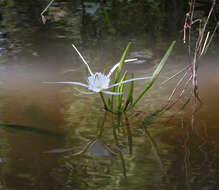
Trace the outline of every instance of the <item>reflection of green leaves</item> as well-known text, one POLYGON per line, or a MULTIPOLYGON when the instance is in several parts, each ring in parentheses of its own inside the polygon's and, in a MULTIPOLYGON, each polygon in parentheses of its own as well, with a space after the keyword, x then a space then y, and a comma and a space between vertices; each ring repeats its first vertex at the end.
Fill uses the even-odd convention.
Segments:
POLYGON ((105 23, 108 24, 109 24, 109 16, 106 8, 104 6, 104 13, 105 23))
POLYGON ((132 132, 129 122, 127 115, 125 113, 125 117, 126 129, 128 137, 128 141, 129 153, 132 154, 132 149, 133 145, 132 141, 133 143, 132 138, 132 132))
MULTIPOLYGON (((111 121, 113 122, 113 133, 115 144, 116 145, 118 149, 120 149, 120 145, 117 133, 117 130, 116 130, 118 126, 115 124, 115 121, 111 121)), ((117 152, 119 153, 120 158, 123 170, 123 174, 126 179, 127 175, 125 160, 122 152, 122 151, 117 152)), ((118 114, 117 116, 117 120, 118 118, 120 123, 121 116, 120 118, 118 114)))
POLYGON ((0 128, 4 129, 10 132, 22 132, 36 134, 46 136, 58 138, 64 138, 65 136, 64 134, 51 131, 43 129, 27 126, 16 125, 10 124, 11 125, 7 124, 0 124, 0 128))
POLYGON ((159 117, 162 112, 162 110, 157 110, 148 116, 144 118, 143 123, 143 127, 146 128, 154 122, 154 120, 155 120, 159 117))
POLYGON ((42 124, 52 125, 52 124, 49 119, 47 115, 38 107, 34 105, 27 105, 29 106, 24 106, 24 113, 33 123, 37 123, 42 124))

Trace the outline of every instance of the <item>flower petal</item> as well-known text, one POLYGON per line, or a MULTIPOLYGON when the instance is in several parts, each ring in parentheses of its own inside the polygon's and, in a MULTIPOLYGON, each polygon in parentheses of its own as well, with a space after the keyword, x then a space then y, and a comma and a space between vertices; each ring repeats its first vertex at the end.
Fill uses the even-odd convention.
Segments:
POLYGON ((44 82, 42 83, 51 84, 69 84, 82 86, 88 88, 88 85, 78 82, 73 82, 68 81, 64 82, 44 82))
MULTIPOLYGON (((120 62, 118 63, 112 67, 112 68, 109 72, 107 76, 108 77, 110 77, 115 70, 120 64, 120 62)), ((133 61, 134 61, 138 60, 135 58, 133 59, 127 59, 126 58, 125 63, 133 61)))
POLYGON ((104 89, 107 89, 109 86, 110 82, 110 78, 105 75, 101 73, 98 72, 93 75, 88 77, 88 87, 89 85, 88 89, 92 91, 99 92, 104 89))
POLYGON ((87 67, 89 72, 90 72, 91 75, 93 75, 93 74, 88 64, 81 54, 77 49, 75 45, 73 43, 72 45, 73 47, 76 51, 84 63, 87 67))
POLYGON ((107 91, 100 91, 106 94, 113 95, 121 95, 122 93, 113 92, 107 91))
POLYGON ((121 84, 127 83, 133 81, 139 80, 143 80, 152 78, 152 76, 148 77, 136 78, 127 80, 114 84, 108 87, 111 88, 117 86, 121 84))
POLYGON ((135 61, 139 59, 135 58, 132 58, 134 59, 127 59, 126 58, 125 63, 135 61))
POLYGON ((112 68, 109 72, 107 76, 108 77, 110 77, 112 74, 120 64, 120 62, 118 63, 112 67, 112 68))
POLYGON ((87 95, 91 94, 95 94, 95 92, 88 92, 82 91, 76 88, 74 88, 75 90, 82 94, 87 94, 87 95))

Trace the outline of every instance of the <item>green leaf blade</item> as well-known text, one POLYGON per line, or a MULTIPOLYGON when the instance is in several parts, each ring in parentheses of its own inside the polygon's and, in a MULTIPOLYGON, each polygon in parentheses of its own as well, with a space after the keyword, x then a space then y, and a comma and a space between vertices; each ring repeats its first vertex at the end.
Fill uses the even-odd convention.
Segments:
MULTIPOLYGON (((121 110, 120 111, 122 104, 122 102, 123 94, 119 95, 117 97, 117 111, 120 112, 121 110)), ((124 84, 120 84, 118 87, 118 93, 123 93, 124 89, 124 84)), ((126 81, 125 80, 128 72, 126 71, 121 79, 121 81, 120 82, 126 81)))
MULTIPOLYGON (((134 81, 133 81, 129 83, 131 84, 130 85, 128 94, 125 105, 123 111, 124 112, 127 110, 128 106, 132 101, 133 99, 134 85, 134 81)), ((132 72, 131 78, 134 79, 134 75, 132 72)))
MULTIPOLYGON (((125 60, 130 48, 131 43, 130 41, 126 47, 125 51, 124 51, 120 60, 120 64, 115 75, 114 82, 112 83, 116 84, 118 81, 120 77, 124 64, 125 60)), ((111 99, 110 103, 111 101, 111 110, 113 110, 114 95, 112 95, 111 99)), ((113 87, 112 92, 115 92, 116 88, 117 87, 113 87)))
POLYGON ((159 64, 155 70, 152 76, 152 77, 148 83, 147 83, 145 88, 140 94, 134 102, 129 109, 133 108, 143 96, 152 86, 158 77, 168 58, 172 51, 174 46, 175 46, 176 42, 177 41, 173 41, 163 57, 159 64))

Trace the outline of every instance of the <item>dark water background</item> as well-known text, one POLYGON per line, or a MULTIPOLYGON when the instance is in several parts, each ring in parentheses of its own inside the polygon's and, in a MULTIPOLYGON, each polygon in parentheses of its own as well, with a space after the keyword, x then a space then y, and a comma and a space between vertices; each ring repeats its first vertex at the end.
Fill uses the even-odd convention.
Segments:
MULTIPOLYGON (((0 0, 0 139, 0 189, 28 190, 32 189, 43 190, 53 189, 76 190, 148 189, 205 190, 217 190, 219 183, 219 116, 219 66, 218 33, 207 54, 200 63, 199 74, 199 85, 201 98, 204 104, 196 114, 192 117, 193 103, 189 104, 187 108, 179 112, 180 103, 171 109, 148 126, 146 132, 142 128, 142 121, 159 108, 166 102, 173 88, 181 76, 162 86, 161 82, 174 74, 187 65, 186 47, 182 43, 182 31, 185 13, 188 7, 186 2, 180 0, 176 5, 173 0, 162 3, 158 1, 109 1, 105 3, 101 1, 55 1, 46 14, 47 22, 44 26, 39 15, 49 2, 40 0, 30 1, 0 0), (140 77, 150 75, 172 40, 177 40, 177 45, 155 85, 129 116, 133 135, 133 155, 128 154, 127 136, 121 132, 120 141, 125 167, 119 155, 120 151, 116 148, 113 136, 111 115, 107 113, 102 137, 97 140, 81 155, 73 155, 81 150, 97 136, 104 116, 102 108, 102 103, 98 95, 81 95, 70 86, 60 85, 44 85, 42 81, 86 81, 87 74, 81 61, 71 47, 71 43, 75 43, 94 71, 100 71, 107 70, 118 62, 123 51, 128 42, 132 42, 131 50, 129 54, 130 58, 138 56, 139 62, 127 64, 126 69, 140 77), (105 23, 104 6, 109 15, 109 23, 105 23), (125 169, 127 178, 123 177, 125 169), (47 152, 56 149, 55 153, 47 152), (72 149, 63 153, 68 148, 72 149)), ((145 81, 136 82, 135 94, 145 86, 145 81)), ((204 16, 209 7, 208 3, 203 5, 198 14, 204 16)))

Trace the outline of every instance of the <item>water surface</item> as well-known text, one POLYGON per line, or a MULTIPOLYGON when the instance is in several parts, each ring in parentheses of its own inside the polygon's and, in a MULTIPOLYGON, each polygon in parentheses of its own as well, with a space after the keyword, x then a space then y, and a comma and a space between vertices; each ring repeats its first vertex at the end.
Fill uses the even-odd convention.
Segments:
MULTIPOLYGON (((115 22, 110 29, 104 26, 104 20, 101 16, 100 4, 92 3, 82 15, 82 7, 80 2, 57 2, 48 13, 46 26, 42 24, 38 16, 44 5, 41 1, 37 1, 35 5, 13 1, 6 5, 2 17, 3 21, 0 37, 0 54, 1 58, 0 67, 0 172, 0 188, 5 189, 72 189, 76 190, 99 189, 177 189, 210 190, 217 189, 219 178, 219 142, 217 137, 218 131, 219 80, 218 51, 214 49, 201 61, 199 71, 199 88, 203 106, 192 116, 194 102, 189 103, 185 110, 178 112, 188 94, 170 110, 155 120, 144 131, 142 122, 165 103, 172 90, 182 75, 164 85, 160 83, 187 65, 187 57, 182 47, 178 46, 166 65, 155 85, 134 110, 128 114, 133 141, 132 154, 129 154, 128 138, 125 127, 118 132, 120 149, 116 146, 112 126, 112 116, 109 112, 105 116, 104 128, 101 128, 104 116, 101 99, 98 95, 81 95, 69 85, 49 85, 42 82, 49 81, 77 81, 86 82, 87 73, 85 67, 70 44, 75 43, 94 71, 107 71, 118 61, 128 41, 132 41, 129 58, 137 56, 140 62, 126 64, 125 69, 139 77, 150 75, 171 41, 156 33, 156 40, 152 39, 151 33, 143 34, 143 29, 138 25, 135 32, 134 27, 129 30, 134 32, 129 35, 126 29, 134 25, 124 19, 124 23, 115 22), (30 6, 34 12, 30 18, 30 6), (22 16, 20 20, 16 19, 16 15, 22 16), (102 129, 102 136, 97 136, 102 129)), ((135 96, 144 87, 146 81, 136 81, 135 96)), ((124 18, 123 14, 115 11, 113 16, 124 18)), ((136 24, 142 21, 136 20, 136 24)))

